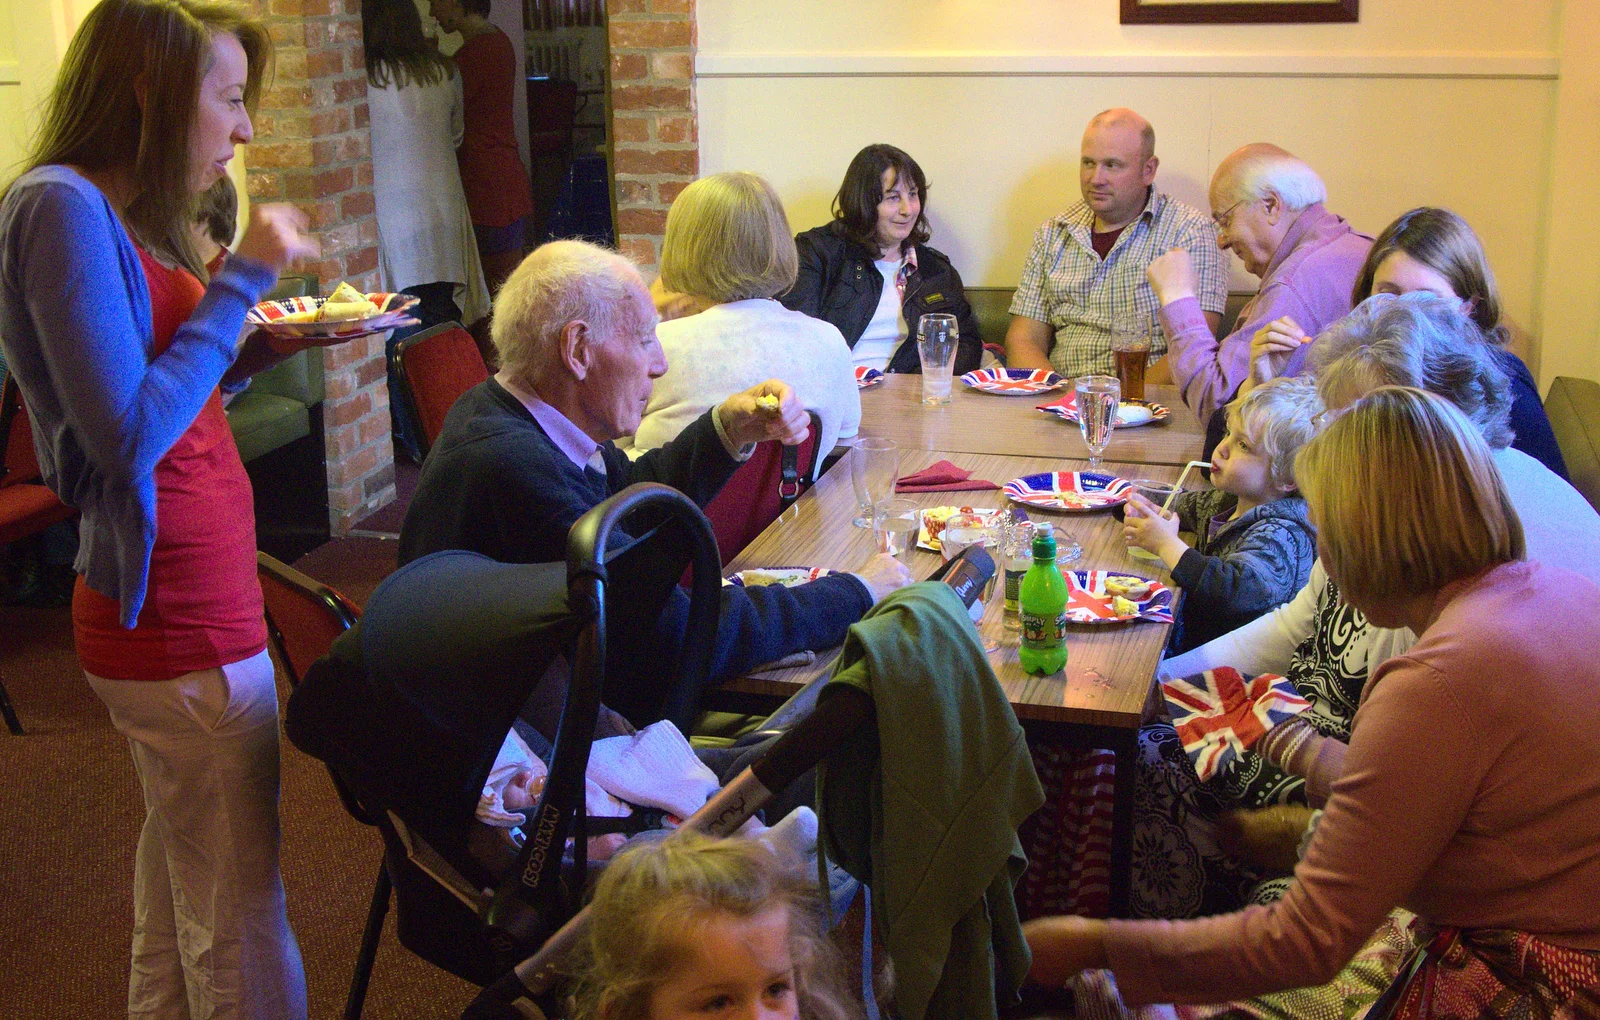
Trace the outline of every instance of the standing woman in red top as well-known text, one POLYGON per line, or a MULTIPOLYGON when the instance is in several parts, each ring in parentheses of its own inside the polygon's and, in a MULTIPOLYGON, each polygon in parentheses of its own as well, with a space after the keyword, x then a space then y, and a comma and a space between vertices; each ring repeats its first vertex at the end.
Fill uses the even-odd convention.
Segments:
POLYGON ((256 570, 251 488, 223 412, 222 393, 290 352, 256 332, 240 346, 245 314, 293 259, 315 254, 301 215, 286 207, 258 207, 236 250, 209 275, 196 254, 192 230, 199 196, 221 178, 237 146, 252 139, 250 116, 271 53, 267 31, 243 6, 211 0, 102 0, 87 16, 66 54, 25 169, 0 199, 0 338, 36 425, 35 442, 45 481, 82 515, 72 619, 77 651, 90 683, 130 746, 147 809, 136 858, 130 1016, 167 1018, 305 1018, 307 1009, 301 957, 287 920, 279 863, 277 703, 256 570))
POLYGON ((528 246, 533 211, 530 175, 520 156, 514 127, 513 104, 517 80, 515 52, 506 34, 490 22, 491 0, 431 0, 431 13, 445 32, 459 32, 465 40, 454 56, 463 82, 465 133, 456 154, 489 291, 493 295, 521 261, 528 246))

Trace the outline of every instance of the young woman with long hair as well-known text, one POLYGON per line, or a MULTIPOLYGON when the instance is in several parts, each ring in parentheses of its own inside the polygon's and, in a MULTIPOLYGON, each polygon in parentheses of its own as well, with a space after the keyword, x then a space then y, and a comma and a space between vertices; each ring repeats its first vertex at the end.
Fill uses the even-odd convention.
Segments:
POLYGON ((245 314, 293 259, 316 254, 301 215, 288 207, 259 206, 237 247, 209 277, 195 252, 192 230, 199 196, 221 178, 237 146, 252 139, 250 116, 272 53, 267 31, 243 6, 211 0, 103 0, 90 11, 66 53, 30 157, 0 203, 0 337, 36 425, 36 445, 46 482, 82 516, 72 623, 86 677, 130 745, 148 810, 136 854, 134 946, 128 1012, 141 1017, 306 1017, 301 957, 287 920, 279 866, 277 704, 256 570, 251 487, 224 415, 221 393, 294 350, 256 332, 240 347, 245 314))

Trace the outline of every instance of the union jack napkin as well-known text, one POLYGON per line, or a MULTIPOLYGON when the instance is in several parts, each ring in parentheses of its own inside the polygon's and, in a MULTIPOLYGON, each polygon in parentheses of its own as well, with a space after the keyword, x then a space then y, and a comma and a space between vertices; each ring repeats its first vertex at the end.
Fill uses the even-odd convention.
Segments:
POLYGON ((1247 678, 1231 667, 1223 667, 1185 678, 1162 680, 1162 691, 1182 744, 1201 780, 1208 780, 1222 771, 1244 751, 1254 746, 1271 728, 1308 710, 1311 704, 1298 694, 1290 680, 1270 673, 1247 678))

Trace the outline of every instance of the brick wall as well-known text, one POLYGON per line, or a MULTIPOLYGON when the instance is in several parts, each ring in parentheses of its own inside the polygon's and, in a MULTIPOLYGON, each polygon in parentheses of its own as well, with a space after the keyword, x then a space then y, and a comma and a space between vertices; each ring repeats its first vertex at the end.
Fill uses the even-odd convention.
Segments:
POLYGON ((695 32, 693 0, 609 0, 608 19, 612 114, 613 164, 616 192, 618 247, 652 273, 657 264, 668 206, 681 190, 697 176, 699 170, 697 127, 693 82, 695 32))
MULTIPOLYGON (((256 0, 255 6, 267 22, 276 46, 276 73, 255 117, 255 139, 246 152, 248 191, 253 202, 290 201, 306 212, 322 247, 321 260, 301 270, 317 274, 325 294, 342 278, 365 292, 378 290, 378 251, 359 0, 256 0)), ((326 396, 323 408, 331 525, 336 535, 395 496, 383 339, 381 334, 322 350, 326 396)))

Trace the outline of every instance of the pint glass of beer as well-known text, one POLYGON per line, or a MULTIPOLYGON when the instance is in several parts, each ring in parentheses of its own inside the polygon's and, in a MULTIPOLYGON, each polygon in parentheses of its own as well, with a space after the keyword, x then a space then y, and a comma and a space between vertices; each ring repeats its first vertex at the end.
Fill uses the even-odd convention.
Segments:
POLYGON ((1151 337, 1148 323, 1137 319, 1117 321, 1113 327, 1111 339, 1117 374, 1121 385, 1122 400, 1143 400, 1145 373, 1151 348, 1151 337))

